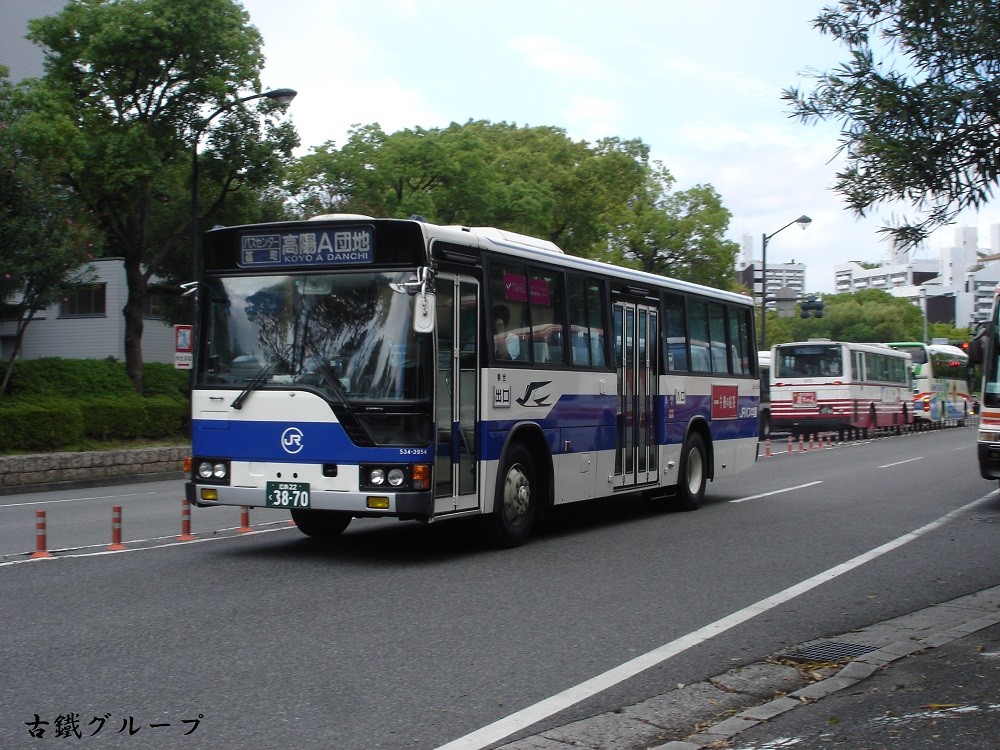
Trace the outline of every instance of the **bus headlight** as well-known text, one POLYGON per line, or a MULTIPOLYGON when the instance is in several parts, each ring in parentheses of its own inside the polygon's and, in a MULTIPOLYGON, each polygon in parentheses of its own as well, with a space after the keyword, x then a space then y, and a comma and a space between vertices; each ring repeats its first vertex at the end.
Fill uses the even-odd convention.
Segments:
POLYGON ((195 467, 195 474, 194 479, 212 483, 228 483, 230 479, 230 466, 229 461, 224 459, 204 458, 196 458, 193 463, 195 467))
POLYGON ((431 486, 431 467, 425 464, 407 465, 388 465, 360 465, 360 487, 370 489, 390 487, 397 490, 404 491, 410 490, 423 491, 429 490, 431 486))

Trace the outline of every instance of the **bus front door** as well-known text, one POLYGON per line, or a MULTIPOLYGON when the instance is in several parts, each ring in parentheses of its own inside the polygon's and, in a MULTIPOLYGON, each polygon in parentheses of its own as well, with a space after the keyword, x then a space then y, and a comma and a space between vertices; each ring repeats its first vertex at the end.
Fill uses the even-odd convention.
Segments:
POLYGON ((658 390, 657 366, 658 348, 658 320, 656 308, 648 305, 618 300, 614 307, 615 343, 618 380, 618 404, 614 488, 636 487, 657 481, 658 459, 655 410, 658 390))
POLYGON ((443 275, 436 278, 437 369, 436 376, 435 417, 437 439, 435 461, 435 514, 466 510, 478 507, 478 485, 476 431, 478 396, 478 368, 479 346, 478 339, 479 287, 477 281, 443 275))

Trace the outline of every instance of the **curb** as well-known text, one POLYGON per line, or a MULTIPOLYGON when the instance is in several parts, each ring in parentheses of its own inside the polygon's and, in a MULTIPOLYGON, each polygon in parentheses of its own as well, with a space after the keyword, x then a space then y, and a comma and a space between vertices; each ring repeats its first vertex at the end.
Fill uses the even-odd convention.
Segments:
POLYGON ((100 477, 19 485, 0 486, 0 496, 27 494, 60 490, 106 486, 113 486, 125 484, 163 481, 187 478, 188 474, 183 471, 171 471, 169 472, 145 473, 100 477))
POLYGON ((686 685, 634 705, 555 728, 496 747, 500 750, 565 750, 582 747, 643 747, 649 750, 704 750, 721 747, 741 733, 800 706, 810 704, 864 681, 883 668, 908 656, 942 646, 1000 622, 1000 585, 861 629, 783 650, 762 661, 738 668, 693 685, 686 685), (790 656, 829 644, 852 646, 863 653, 847 661, 801 670, 786 664, 790 656))

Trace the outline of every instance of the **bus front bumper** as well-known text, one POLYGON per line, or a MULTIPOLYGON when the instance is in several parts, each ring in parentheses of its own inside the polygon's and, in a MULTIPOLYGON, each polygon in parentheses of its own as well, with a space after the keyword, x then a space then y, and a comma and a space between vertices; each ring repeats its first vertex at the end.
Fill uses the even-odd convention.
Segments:
MULTIPOLYGON (((309 509, 346 512, 358 517, 397 517, 407 519, 429 520, 434 514, 434 492, 399 492, 395 493, 353 492, 312 490, 309 495, 309 509)), ((188 502, 199 507, 229 506, 272 507, 279 509, 289 509, 267 505, 264 490, 258 487, 237 487, 200 484, 188 481, 185 486, 185 494, 188 502)))

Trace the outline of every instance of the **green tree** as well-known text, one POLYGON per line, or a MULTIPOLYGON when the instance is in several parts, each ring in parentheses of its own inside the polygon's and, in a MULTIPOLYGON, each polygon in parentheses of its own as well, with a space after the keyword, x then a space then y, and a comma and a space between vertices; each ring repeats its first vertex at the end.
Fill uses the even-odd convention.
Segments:
POLYGON ((835 187, 853 211, 862 216, 879 207, 902 201, 918 213, 913 220, 903 218, 884 230, 901 243, 915 244, 941 225, 950 223, 962 209, 982 206, 992 195, 1000 175, 1000 149, 996 148, 1000 125, 1000 3, 977 0, 845 0, 823 9, 813 26, 846 46, 850 58, 830 72, 814 72, 815 88, 807 93, 791 87, 782 94, 797 118, 807 123, 833 119, 841 124, 839 152, 846 156, 846 166, 836 177, 835 187))
POLYGON ((25 332, 38 313, 92 280, 92 272, 86 264, 100 240, 91 216, 70 191, 53 181, 38 162, 25 153, 11 126, 21 113, 21 92, 7 80, 7 70, 0 65, 0 246, 4 249, 0 266, 0 308, 15 319, 14 342, 0 381, 0 396, 6 391, 14 364, 20 352, 25 332))
POLYGON ((906 299, 895 297, 882 290, 870 289, 848 294, 821 295, 824 305, 823 318, 801 318, 797 311, 795 317, 779 318, 772 310, 767 313, 768 345, 818 338, 864 343, 910 340, 923 340, 923 319, 921 309, 906 299))
POLYGON ((555 241, 569 253, 584 254, 599 252, 614 215, 622 208, 641 178, 648 150, 641 142, 606 139, 593 146, 569 139, 561 129, 550 127, 521 127, 506 123, 470 122, 441 129, 407 129, 388 135, 376 124, 353 129, 342 148, 330 141, 307 155, 289 170, 288 191, 303 214, 343 212, 402 218, 419 215, 434 223, 476 226, 497 226, 555 241))
POLYGON ((387 135, 377 124, 354 128, 341 148, 329 141, 291 166, 286 190, 302 215, 339 212, 406 218, 416 214, 434 223, 474 226, 495 226, 550 240, 570 254, 614 260, 655 271, 719 286, 729 286, 736 245, 721 239, 731 217, 712 188, 704 184, 683 192, 672 192, 673 179, 661 165, 649 162, 649 147, 637 139, 604 138, 594 144, 572 140, 559 129, 473 121, 440 129, 410 129, 387 135))
POLYGON ((720 288, 733 288, 734 282, 733 268, 739 248, 735 242, 724 240, 723 235, 732 216, 722 205, 720 195, 709 185, 699 185, 685 191, 673 191, 674 179, 665 168, 657 164, 650 169, 645 187, 624 212, 610 242, 614 260, 644 271, 696 282, 720 288))
POLYGON ((161 271, 170 256, 186 251, 193 230, 185 206, 189 190, 193 149, 200 138, 202 146, 199 226, 218 220, 224 206, 267 185, 297 142, 292 126, 277 124, 275 103, 265 99, 228 109, 246 90, 260 91, 261 37, 240 5, 232 0, 71 0, 60 14, 30 22, 29 38, 46 49, 45 76, 32 85, 32 111, 21 117, 16 125, 33 153, 96 214, 107 238, 106 252, 123 257, 128 287, 124 342, 126 370, 136 390, 141 393, 143 316, 150 279, 161 271), (208 130, 204 119, 208 113, 227 108, 208 130))

